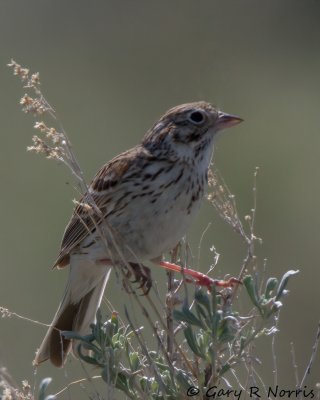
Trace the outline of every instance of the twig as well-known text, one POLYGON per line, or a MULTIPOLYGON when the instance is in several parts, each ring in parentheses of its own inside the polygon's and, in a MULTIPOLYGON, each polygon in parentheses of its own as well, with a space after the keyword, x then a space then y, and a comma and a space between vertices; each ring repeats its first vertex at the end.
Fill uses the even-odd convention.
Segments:
POLYGON ((71 382, 58 392, 53 395, 56 397, 57 397, 64 393, 67 390, 71 387, 75 385, 79 384, 83 382, 87 382, 91 380, 100 379, 102 379, 100 375, 96 376, 93 376, 89 378, 82 378, 71 382))
POLYGON ((0 313, 2 316, 3 317, 16 317, 23 320, 36 324, 41 326, 48 327, 46 328, 50 327, 50 324, 46 324, 42 322, 26 317, 19 314, 15 312, 13 312, 8 309, 1 306, 0 307, 0 313))
POLYGON ((290 342, 290 351, 292 360, 292 364, 294 372, 295 384, 296 382, 296 387, 299 387, 299 379, 298 366, 296 362, 296 360, 294 344, 293 342, 290 342))
POLYGON ((318 346, 320 339, 320 322, 319 320, 318 324, 316 336, 315 341, 313 345, 310 359, 303 377, 300 383, 299 389, 300 388, 302 388, 308 375, 310 374, 313 363, 316 355, 318 346))
MULTIPOLYGON (((278 383, 278 376, 277 361, 277 357, 276 353, 275 346, 276 335, 274 334, 271 341, 271 348, 273 364, 273 369, 274 383, 274 387, 276 387, 278 383)), ((275 317, 275 328, 277 328, 279 321, 280 311, 280 309, 278 313, 275 317)))
POLYGON ((201 250, 202 242, 206 234, 210 228, 212 223, 210 222, 209 222, 206 227, 202 233, 199 241, 198 250, 198 267, 200 264, 201 254, 201 250))

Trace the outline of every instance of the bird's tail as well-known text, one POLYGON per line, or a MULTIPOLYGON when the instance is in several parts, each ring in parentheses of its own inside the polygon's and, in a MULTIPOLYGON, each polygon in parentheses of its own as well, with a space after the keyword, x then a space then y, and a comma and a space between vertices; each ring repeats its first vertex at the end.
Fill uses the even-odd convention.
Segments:
POLYGON ((90 333, 90 324, 95 321, 96 312, 101 302, 105 287, 110 274, 110 268, 96 265, 80 259, 74 260, 71 259, 70 272, 63 299, 62 300, 44 339, 37 353, 33 364, 37 365, 49 359, 56 367, 62 367, 71 348, 72 343, 61 334, 62 331, 74 331, 81 335, 85 335, 90 333))

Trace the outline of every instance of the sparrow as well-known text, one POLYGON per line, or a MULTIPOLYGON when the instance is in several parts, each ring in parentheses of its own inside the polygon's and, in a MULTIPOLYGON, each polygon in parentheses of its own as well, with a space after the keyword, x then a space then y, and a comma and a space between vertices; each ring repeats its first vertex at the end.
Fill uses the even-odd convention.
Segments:
MULTIPOLYGON (((112 266, 124 261, 132 266, 142 265, 146 261, 151 261, 174 271, 182 271, 180 267, 162 260, 163 255, 174 248, 186 233, 198 212, 207 189, 208 171, 212 159, 214 143, 218 132, 241 122, 241 117, 225 113, 206 102, 201 101, 177 106, 167 111, 144 136, 140 144, 120 154, 102 166, 90 184, 88 191, 78 203, 65 230, 59 255, 53 267, 62 268, 69 266, 69 276, 61 302, 50 326, 37 352, 34 363, 37 365, 49 359, 56 367, 62 367, 74 343, 63 336, 63 331, 74 331, 81 335, 90 334, 90 324, 94 322, 97 310, 100 305, 112 266)), ((196 271, 184 269, 201 284, 206 284, 208 277, 196 271)))

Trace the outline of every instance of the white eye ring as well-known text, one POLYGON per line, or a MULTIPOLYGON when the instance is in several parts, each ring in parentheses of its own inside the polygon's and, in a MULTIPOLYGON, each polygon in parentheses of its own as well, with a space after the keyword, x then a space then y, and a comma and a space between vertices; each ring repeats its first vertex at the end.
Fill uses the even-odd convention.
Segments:
POLYGON ((198 125, 202 124, 205 120, 205 118, 202 112, 198 110, 194 111, 192 111, 189 115, 189 121, 196 125, 198 125))

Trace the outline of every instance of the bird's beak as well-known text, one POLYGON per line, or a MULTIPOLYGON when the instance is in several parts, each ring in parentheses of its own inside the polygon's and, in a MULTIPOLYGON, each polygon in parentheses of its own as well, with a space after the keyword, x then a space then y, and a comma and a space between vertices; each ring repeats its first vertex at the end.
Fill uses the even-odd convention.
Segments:
POLYGON ((217 130, 221 130, 226 128, 231 127, 240 123, 244 120, 243 119, 235 115, 228 114, 220 111, 218 114, 218 119, 216 122, 216 126, 217 130))

